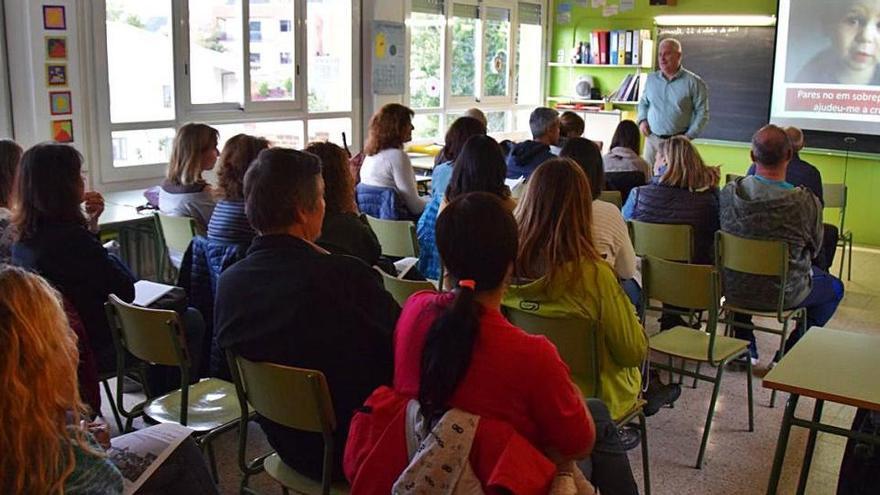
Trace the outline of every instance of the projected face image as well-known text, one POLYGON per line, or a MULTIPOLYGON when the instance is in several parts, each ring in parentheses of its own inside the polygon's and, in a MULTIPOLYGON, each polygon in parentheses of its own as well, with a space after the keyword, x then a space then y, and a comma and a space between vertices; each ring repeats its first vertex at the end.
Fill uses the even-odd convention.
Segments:
POLYGON ((868 77, 872 75, 880 58, 880 0, 856 0, 849 5, 843 16, 834 28, 833 42, 843 62, 848 69, 858 72, 865 71, 868 77))

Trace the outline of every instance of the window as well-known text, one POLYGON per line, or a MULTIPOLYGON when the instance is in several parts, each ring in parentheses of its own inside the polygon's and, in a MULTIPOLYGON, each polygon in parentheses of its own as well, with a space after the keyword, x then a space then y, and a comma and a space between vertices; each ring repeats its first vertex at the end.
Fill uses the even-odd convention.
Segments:
POLYGON ((352 35, 352 2, 348 0, 309 0, 307 47, 308 55, 306 67, 308 74, 308 104, 310 112, 350 112, 352 108, 352 68, 353 64, 352 35))
POLYGON ((467 108, 477 106, 487 114, 489 132, 506 132, 528 128, 527 114, 542 101, 543 4, 506 0, 411 0, 412 4, 408 19, 410 51, 408 104, 416 112, 414 140, 440 140, 447 126, 467 108))
POLYGON ((98 59, 94 70, 97 86, 107 85, 97 101, 102 182, 158 177, 163 175, 177 127, 196 120, 217 127, 221 134, 221 144, 235 133, 244 132, 266 137, 276 145, 302 148, 310 139, 330 140, 341 145, 343 132, 348 143, 360 147, 359 110, 352 105, 353 76, 358 71, 354 38, 354 0, 119 0, 95 0, 90 3, 98 59))
POLYGON ((249 38, 251 42, 260 41, 262 40, 261 23, 260 21, 249 21, 249 27, 250 33, 249 38))

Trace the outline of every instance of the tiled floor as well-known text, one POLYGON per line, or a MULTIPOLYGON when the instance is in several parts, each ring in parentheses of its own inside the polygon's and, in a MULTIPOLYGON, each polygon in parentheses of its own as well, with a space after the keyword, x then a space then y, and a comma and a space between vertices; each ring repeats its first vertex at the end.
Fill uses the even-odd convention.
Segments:
MULTIPOLYGON (((768 408, 770 393, 761 387, 760 377, 765 371, 766 362, 772 355, 775 336, 758 333, 762 361, 755 370, 755 432, 747 432, 746 383, 744 372, 725 371, 703 470, 694 469, 711 391, 711 384, 702 381, 696 390, 685 386, 681 397, 673 409, 664 409, 648 420, 652 486, 654 494, 754 494, 765 493, 787 394, 777 397, 776 408, 768 408)), ((854 268, 852 281, 846 283, 846 296, 828 327, 875 334, 880 334, 880 309, 877 305, 880 291, 880 251, 856 248, 853 255, 854 268)), ((837 475, 844 446, 844 438, 819 433, 806 494, 835 494, 837 475)), ((237 435, 233 431, 218 438, 216 445, 221 493, 228 494, 237 493, 240 479, 237 463, 237 435)), ((804 430, 794 427, 790 439, 779 494, 795 493, 807 435, 804 430)), ((822 420, 849 429, 854 413, 853 408, 826 403, 822 420)), ((253 424, 249 430, 249 450, 256 454, 268 448, 259 427, 253 424)), ((252 479, 251 486, 265 493, 278 493, 279 488, 266 474, 260 474, 252 479)), ((629 455, 636 480, 641 486, 642 478, 640 450, 635 448, 629 455)), ((807 417, 812 413, 813 400, 802 399, 798 407, 798 416, 807 417)))

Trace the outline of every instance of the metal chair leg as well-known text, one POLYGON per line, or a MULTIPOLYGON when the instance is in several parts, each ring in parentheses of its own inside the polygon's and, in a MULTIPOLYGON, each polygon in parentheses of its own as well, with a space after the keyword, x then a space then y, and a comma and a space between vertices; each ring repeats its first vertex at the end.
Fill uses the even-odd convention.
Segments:
POLYGON ((853 244, 853 239, 851 233, 848 238, 849 247, 848 254, 847 281, 851 281, 852 258, 853 244))
MULTIPOLYGON (((700 374, 701 368, 701 362, 697 362, 695 372, 696 370, 696 374, 700 374)), ((698 378, 694 377, 693 379, 693 383, 691 388, 696 389, 697 387, 698 382, 698 378)))
POLYGON ((704 457, 716 405, 716 403, 720 388, 721 380, 723 374, 724 366, 720 365, 717 369, 713 390, 701 443, 696 466, 697 469, 702 469, 704 457))
POLYGON ((106 395, 118 429, 119 433, 123 433, 123 423, 121 417, 117 408, 115 402, 108 380, 105 379, 101 381, 106 395))
POLYGON ((644 491, 645 495, 651 495, 650 468, 648 447, 647 432, 646 417, 642 411, 639 415, 640 431, 642 443, 642 455, 643 469, 644 491))
MULTIPOLYGON (((753 406, 752 369, 751 360, 747 358, 747 392, 748 408, 749 432, 754 432, 754 415, 753 406)), ((747 357, 749 356, 747 352, 747 357)))

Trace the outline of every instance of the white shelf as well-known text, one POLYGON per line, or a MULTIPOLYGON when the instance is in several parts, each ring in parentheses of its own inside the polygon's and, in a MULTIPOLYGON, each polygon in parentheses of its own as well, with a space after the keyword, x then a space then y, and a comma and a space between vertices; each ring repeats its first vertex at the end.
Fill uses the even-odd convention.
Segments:
POLYGON ((625 64, 626 65, 610 64, 577 64, 571 63, 549 62, 547 66, 552 67, 576 68, 580 67, 589 68, 627 68, 632 69, 637 68, 650 69, 650 67, 646 67, 641 65, 625 64))
MULTIPOLYGON (((568 101, 582 103, 599 104, 603 104, 606 102, 603 100, 589 99, 588 98, 569 96, 548 96, 545 100, 552 101, 568 101)), ((638 101, 625 101, 613 100, 610 102, 614 105, 638 105, 638 101)))

